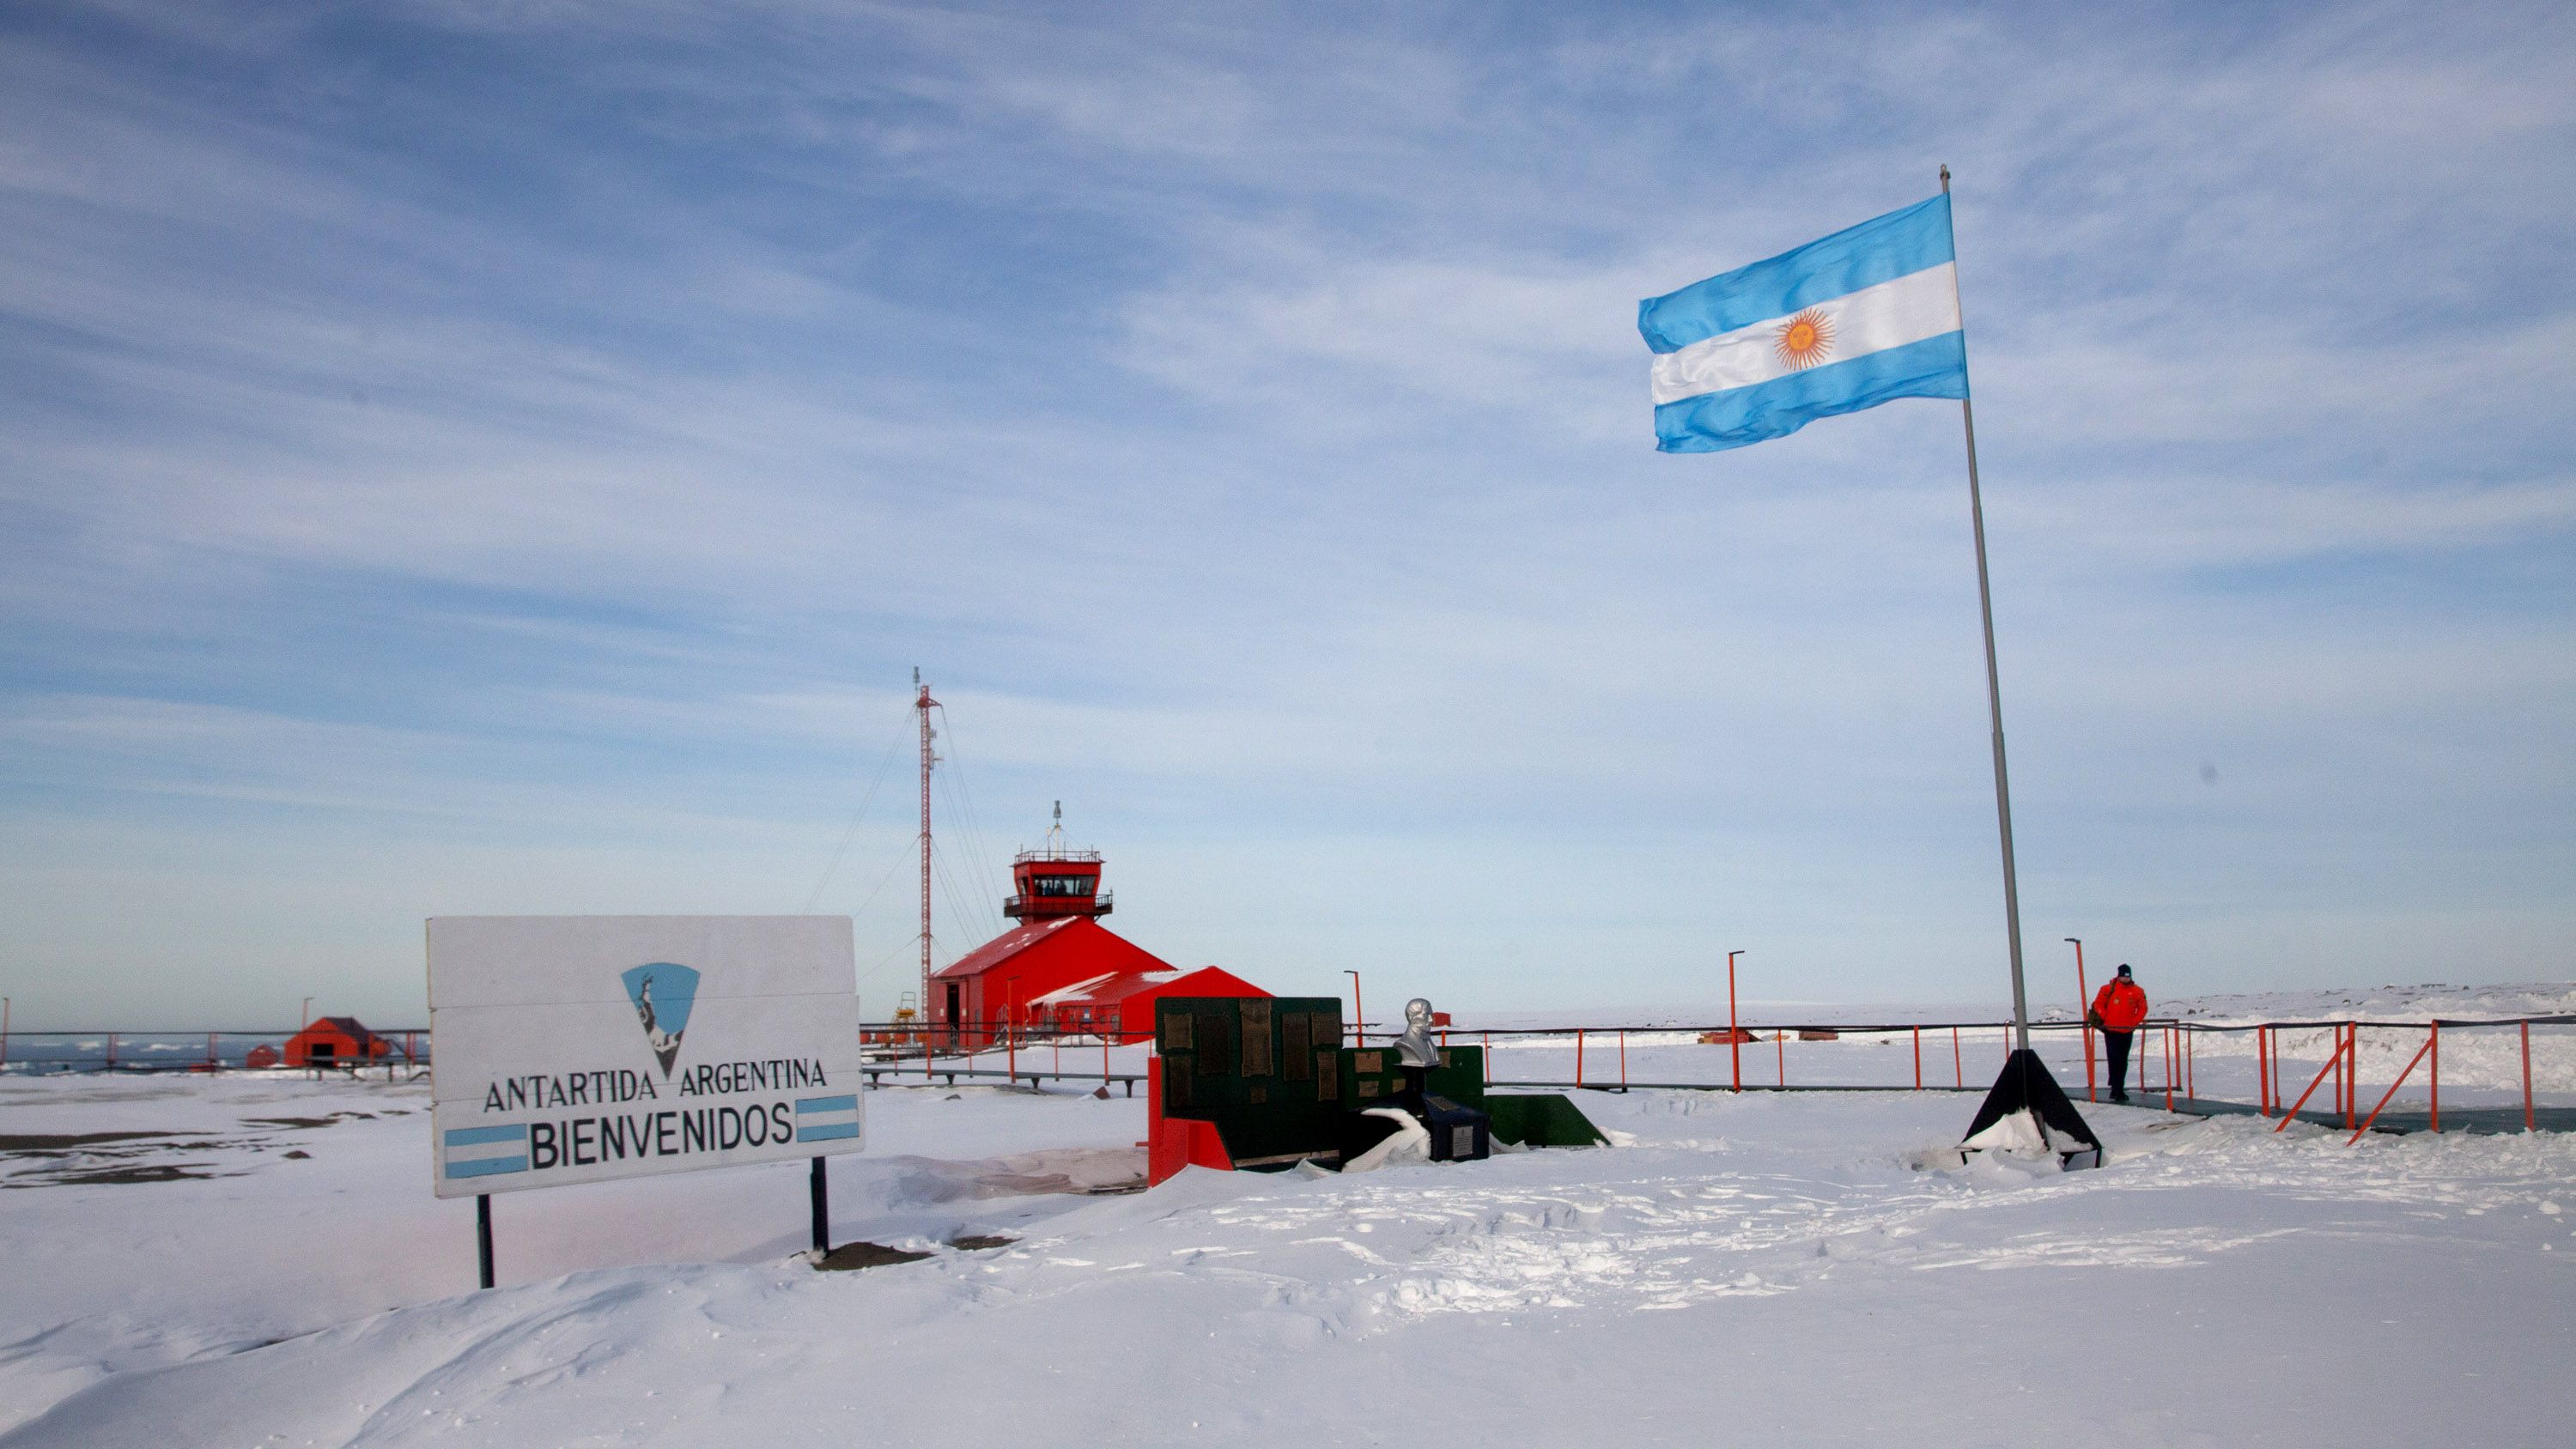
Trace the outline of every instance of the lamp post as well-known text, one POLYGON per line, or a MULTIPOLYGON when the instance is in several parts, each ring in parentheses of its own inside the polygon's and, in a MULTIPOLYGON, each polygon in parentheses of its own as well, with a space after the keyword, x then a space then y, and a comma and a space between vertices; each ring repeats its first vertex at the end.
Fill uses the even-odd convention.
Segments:
POLYGON ((1737 1023, 1736 958, 1745 952, 1737 950, 1729 952, 1727 960, 1729 987, 1729 1038, 1733 1090, 1740 1093, 1741 1089, 1740 1049, 1741 1035, 1737 1023))
POLYGON ((1361 1005, 1360 984, 1360 975, 1356 969, 1344 971, 1353 981, 1353 997, 1355 1045, 1365 1047, 1364 1013, 1361 1005))
POLYGON ((2075 947, 2076 963, 2079 979, 2079 1022, 2085 1049, 2088 1102, 2098 1101, 2095 1084, 2095 1049, 2092 1029, 2088 1019, 2090 1007, 2089 988, 2084 971, 2081 939, 2069 937, 2064 939, 2075 947))
POLYGON ((299 1015, 299 1030, 311 1023, 310 1005, 312 997, 308 996, 302 999, 299 1015))

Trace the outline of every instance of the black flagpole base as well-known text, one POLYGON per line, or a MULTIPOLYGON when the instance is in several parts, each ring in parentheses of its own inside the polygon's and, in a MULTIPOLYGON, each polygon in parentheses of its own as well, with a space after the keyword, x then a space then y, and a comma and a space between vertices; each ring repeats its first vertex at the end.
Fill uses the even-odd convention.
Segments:
POLYGON ((2035 1051, 2024 1047, 2011 1053, 2002 1071, 1977 1112, 1965 1137, 1970 1139, 2015 1111, 2030 1111, 2058 1146, 2062 1164, 2069 1170, 2101 1166, 2102 1146, 2035 1051), (2071 1148, 2062 1145, 2071 1142, 2079 1145, 2071 1148))

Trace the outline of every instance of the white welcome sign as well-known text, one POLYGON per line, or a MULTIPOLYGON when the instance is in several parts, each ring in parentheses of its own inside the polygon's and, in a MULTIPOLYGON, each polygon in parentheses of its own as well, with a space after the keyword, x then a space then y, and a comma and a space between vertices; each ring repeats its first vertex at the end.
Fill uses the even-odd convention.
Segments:
POLYGON ((443 917, 427 921, 434 1092, 434 1183, 438 1197, 456 1197, 861 1150, 860 1043, 851 922, 846 917, 443 917))

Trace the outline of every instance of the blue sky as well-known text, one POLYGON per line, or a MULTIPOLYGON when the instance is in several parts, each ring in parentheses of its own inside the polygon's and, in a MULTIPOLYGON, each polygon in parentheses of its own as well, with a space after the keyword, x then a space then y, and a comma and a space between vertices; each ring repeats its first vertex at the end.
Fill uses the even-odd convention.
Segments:
POLYGON ((914 664, 948 707, 941 957, 996 928, 1002 863, 1062 798, 1074 837, 1108 851, 1118 929, 1179 964, 1220 963, 1283 991, 1425 992, 1460 1009, 1705 1002, 1738 947, 1750 996, 1997 1002, 2005 976, 1974 585, 1956 408, 1906 401, 1727 455, 1655 455, 1634 302, 1926 196, 1952 165, 2035 986, 2066 996, 2068 934, 2170 993, 2385 981, 2565 979, 2576 934, 2576 503, 2567 402, 2576 379, 2576 24, 2560 6, 2074 9, 688 5, 12 5, 0 17, 0 978, 24 1025, 265 1025, 317 1006, 395 1022, 421 1017, 421 918, 476 913, 855 911, 870 1014, 907 985, 909 756, 849 826, 904 730, 914 664))

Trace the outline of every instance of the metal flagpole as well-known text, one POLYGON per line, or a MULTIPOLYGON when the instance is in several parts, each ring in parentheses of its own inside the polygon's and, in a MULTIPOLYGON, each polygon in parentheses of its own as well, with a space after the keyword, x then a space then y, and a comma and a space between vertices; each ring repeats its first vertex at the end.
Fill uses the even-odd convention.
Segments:
MULTIPOLYGON (((2028 1050, 2029 1044, 2016 873, 2001 706, 1985 538, 1971 403, 1965 396, 1961 400, 1966 445, 1992 732, 1992 748, 2000 837, 2012 988, 2015 1050, 2028 1050)), ((1950 172, 1945 163, 1939 170, 1943 196, 1950 196, 1950 172)), ((1954 259, 1954 304, 1957 295, 1954 259)))

